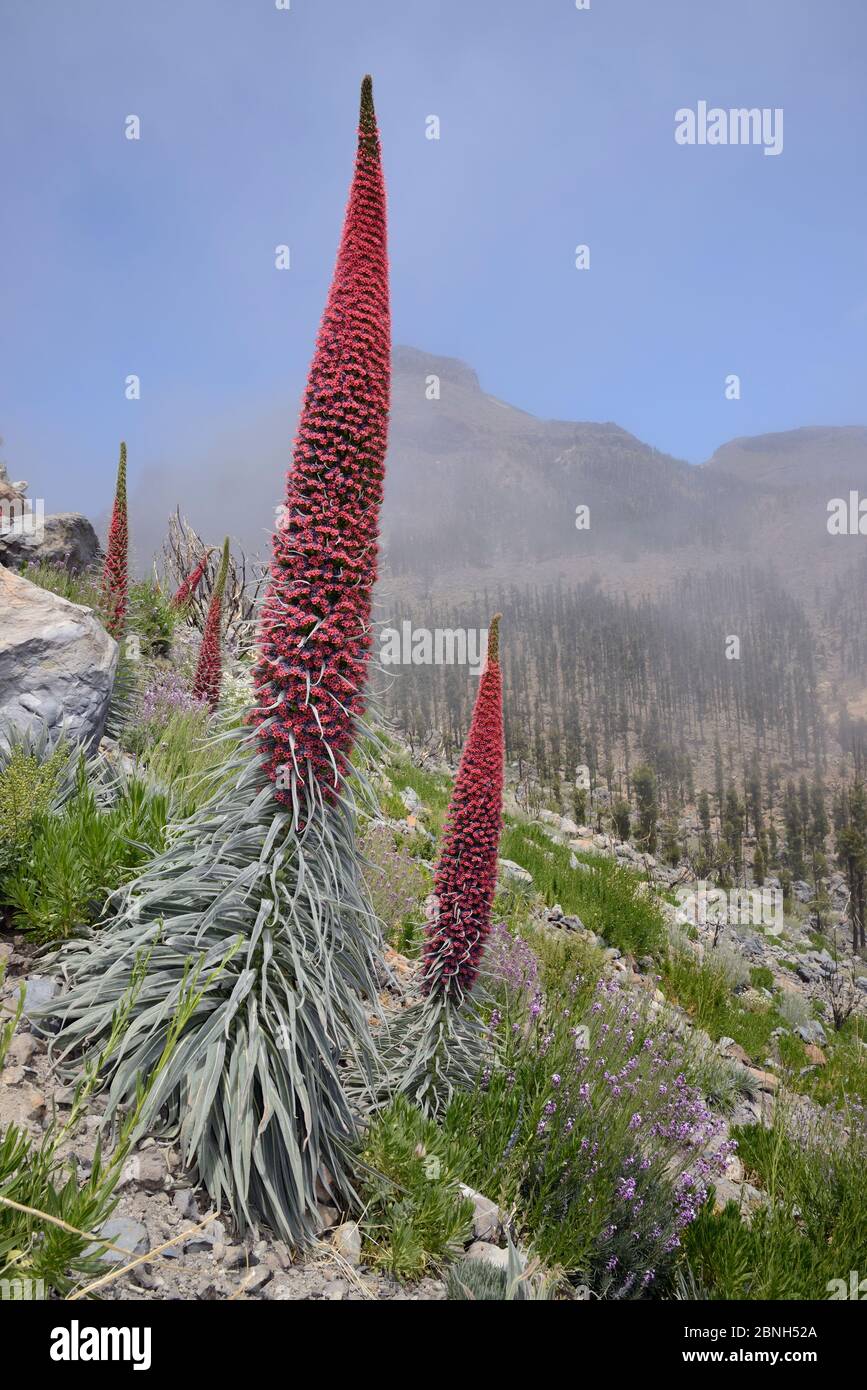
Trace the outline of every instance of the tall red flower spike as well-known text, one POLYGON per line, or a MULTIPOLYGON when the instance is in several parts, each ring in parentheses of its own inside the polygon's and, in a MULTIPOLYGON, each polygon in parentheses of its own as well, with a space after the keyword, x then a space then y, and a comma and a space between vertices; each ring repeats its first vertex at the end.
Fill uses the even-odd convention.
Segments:
POLYGON ((472 989, 488 930, 497 879, 504 773, 504 746, 498 613, 490 622, 486 668, 482 676, 446 819, 443 847, 434 880, 435 913, 427 929, 422 984, 424 994, 460 999, 472 989))
POLYGON ((226 537, 220 565, 212 591, 202 639, 192 692, 194 696, 206 702, 213 711, 218 705, 222 675, 221 644, 222 604, 229 562, 229 541, 226 537))
POLYGON ((346 769, 363 703, 370 652, 372 592, 377 573, 378 519, 382 500, 390 390, 390 323, 386 234, 386 202, 370 76, 362 81, 357 157, 335 270, 308 379, 281 522, 274 534, 270 579, 262 607, 258 633, 259 656, 254 673, 259 746, 278 801, 293 804, 292 791, 315 780, 331 800, 346 769))
POLYGON ((182 609, 196 591, 207 568, 212 548, 207 548, 201 559, 181 584, 173 596, 171 602, 171 606, 176 609, 182 609))
POLYGON ((106 629, 118 640, 124 630, 128 608, 128 531, 126 477, 127 455, 125 442, 121 442, 114 503, 109 529, 102 578, 102 589, 106 629))

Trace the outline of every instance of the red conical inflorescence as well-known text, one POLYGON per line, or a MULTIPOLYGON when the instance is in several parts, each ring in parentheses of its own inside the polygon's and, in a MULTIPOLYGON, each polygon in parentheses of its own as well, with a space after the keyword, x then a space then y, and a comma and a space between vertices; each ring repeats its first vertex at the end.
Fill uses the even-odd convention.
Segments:
POLYGON ((207 568, 212 548, 207 548, 200 560, 181 584, 173 596, 171 602, 173 608, 182 609, 196 591, 207 568))
POLYGON ((482 674, 470 725, 447 814, 442 852, 434 877, 434 910, 426 932, 422 986, 424 994, 452 998, 457 1002, 473 988, 488 931, 497 878, 504 772, 504 750, 501 671, 499 661, 499 614, 490 623, 487 666, 482 674))
POLYGON ((192 692, 195 697, 206 702, 212 710, 216 708, 219 698, 222 675, 221 640, 222 604, 229 562, 229 541, 226 537, 220 565, 212 591, 202 639, 192 692))
POLYGON ((330 799, 344 774, 364 702, 364 689, 370 655, 372 591, 377 572, 378 522, 383 488, 390 387, 390 326, 386 234, 386 202, 370 77, 362 82, 357 159, 335 270, 308 379, 281 521, 274 535, 270 579, 261 611, 255 679, 259 745, 278 800, 288 804, 294 800, 288 786, 305 787, 313 778, 330 799))
POLYGON ((114 503, 108 534, 102 581, 102 588, 105 624, 110 634, 117 639, 123 634, 128 608, 128 530, 126 477, 127 457, 126 444, 121 442, 114 503))

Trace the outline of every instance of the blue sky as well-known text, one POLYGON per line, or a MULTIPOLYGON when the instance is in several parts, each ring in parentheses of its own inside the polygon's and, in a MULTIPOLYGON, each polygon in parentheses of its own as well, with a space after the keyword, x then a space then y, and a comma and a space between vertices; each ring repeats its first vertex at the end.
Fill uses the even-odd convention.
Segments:
POLYGON ((133 487, 155 469, 177 475, 179 501, 188 460, 232 457, 240 473, 256 467, 262 431, 290 448, 299 398, 333 261, 352 164, 359 79, 373 72, 389 194, 395 341, 462 357, 476 368, 485 389, 539 416, 615 421, 655 446, 698 463, 731 436, 817 424, 863 424, 867 329, 865 6, 846 0, 657 0, 592 0, 589 12, 563 0, 294 0, 288 13, 269 0, 58 0, 0 0, 2 162, 0 424, 11 475, 27 477, 50 511, 74 507, 95 515, 107 505, 120 437, 128 440, 133 487), (703 100, 714 106, 784 108, 784 150, 777 158, 755 147, 681 147, 674 141, 674 112, 703 100), (274 246, 291 246, 292 270, 274 270, 274 246), (141 119, 141 141, 124 139, 124 120, 132 112, 141 119), (724 400, 724 378, 741 375, 742 400, 724 400), (575 271, 574 247, 591 245, 591 270, 575 271), (127 374, 141 376, 141 401, 123 399, 127 374), (441 140, 425 139, 425 117, 440 116, 441 140))

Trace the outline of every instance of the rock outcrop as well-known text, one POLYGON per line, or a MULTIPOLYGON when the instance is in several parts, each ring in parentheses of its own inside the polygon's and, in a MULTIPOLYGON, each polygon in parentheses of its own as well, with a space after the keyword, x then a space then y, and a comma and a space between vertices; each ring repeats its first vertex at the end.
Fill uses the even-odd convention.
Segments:
POLYGON ((0 531, 0 564, 9 568, 17 569, 29 564, 49 563, 78 574, 87 569, 96 561, 99 554, 99 541, 96 533, 88 518, 76 513, 59 513, 45 517, 37 528, 29 529, 18 527, 10 531, 0 531))
POLYGON ((8 569, 0 568, 0 741, 5 742, 13 728, 35 732, 44 727, 52 741, 62 734, 70 741, 91 744, 100 737, 105 721, 118 657, 117 645, 90 610, 38 587, 8 569))
POLYGON ((25 496, 28 486, 26 481, 10 482, 5 466, 0 463, 0 565, 17 570, 28 564, 48 563, 79 573, 91 566, 99 556, 99 540, 93 527, 84 515, 71 512, 43 516, 41 500, 37 499, 35 504, 25 496))

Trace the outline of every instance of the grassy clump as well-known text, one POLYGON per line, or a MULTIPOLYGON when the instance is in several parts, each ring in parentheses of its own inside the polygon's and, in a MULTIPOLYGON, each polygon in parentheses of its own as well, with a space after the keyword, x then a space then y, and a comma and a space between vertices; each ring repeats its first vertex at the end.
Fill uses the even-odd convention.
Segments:
POLYGON ((867 1211, 863 1199, 864 1170, 867 1163, 867 1140, 858 1115, 851 1115, 849 1130, 819 1118, 795 1131, 780 1114, 771 1130, 758 1125, 735 1130, 745 1168, 767 1194, 768 1206, 755 1212, 749 1225, 742 1221, 733 1202, 716 1215, 709 1202, 686 1233, 685 1249, 691 1270, 710 1298, 744 1300, 828 1299, 831 1292, 830 1281, 843 1278, 848 1285, 849 1271, 867 1269, 867 1211))
POLYGON ((231 774, 226 771, 226 745, 216 737, 208 710, 190 697, 188 704, 165 712, 163 716, 135 722, 124 739, 126 746, 134 750, 140 767, 170 795, 173 818, 183 819, 191 815, 231 774))
POLYGON ((101 596, 99 576, 96 572, 73 573, 61 565, 50 564, 44 561, 37 564, 26 564, 21 571, 22 577, 37 586, 72 602, 99 611, 101 607, 101 596))
POLYGON ((5 755, 0 754, 0 863, 0 879, 25 857, 34 838, 36 825, 40 817, 49 811, 63 779, 69 759, 67 751, 61 743, 48 755, 29 742, 15 741, 5 755))
POLYGON ((432 1268, 436 1270, 459 1254, 471 1234, 473 1206, 459 1191, 462 1145, 448 1140, 438 1126, 402 1096, 397 1098, 388 1109, 375 1117, 368 1130, 360 1162, 369 1171, 362 1194, 364 1208, 363 1231, 367 1262, 402 1278, 417 1278, 432 1268))
POLYGON ((447 1295, 450 1301, 546 1301, 555 1298, 557 1279, 537 1271, 535 1262, 524 1263, 517 1249, 509 1242, 507 1267, 502 1268, 483 1261, 468 1258, 450 1267, 447 1273, 447 1295))
POLYGON ((83 761, 78 766, 74 791, 59 811, 39 810, 32 818, 29 845, 1 880, 0 896, 17 929, 33 933, 40 941, 63 940, 99 920, 108 895, 128 881, 152 854, 163 848, 168 811, 168 798, 135 779, 116 785, 105 799, 96 795, 83 761))
POLYGON ((731 991, 731 980, 725 959, 708 950, 701 961, 692 951, 674 946, 668 953, 662 969, 663 989, 668 999, 681 1005, 697 1025, 715 1041, 724 1036, 730 1037, 740 1044, 754 1061, 762 1062, 773 1049, 772 1032, 783 1024, 782 1018, 769 1001, 766 1007, 746 1008, 731 991))
POLYGON ((409 789, 413 790, 418 796, 423 808, 422 814, 425 827, 431 831, 436 840, 440 836, 451 792, 452 780, 447 774, 433 773, 417 767, 406 758, 396 757, 389 763, 388 772, 391 789, 381 794, 382 812, 391 819, 405 819, 408 813, 400 792, 409 789))
POLYGON ((792 1056, 784 1058, 793 1069, 793 1073, 786 1081, 792 1089, 808 1095, 819 1104, 843 1111, 850 1103, 867 1104, 867 1019, 859 1015, 852 1015, 837 1033, 828 1029, 826 1043, 820 1047, 827 1063, 803 1070, 807 1061, 806 1052, 800 1039, 793 1037, 780 1039, 781 1055, 787 1047, 792 1056))
POLYGON ((550 907, 558 903, 567 915, 578 915, 586 927, 600 935, 612 946, 637 956, 660 951, 664 941, 664 923, 659 907, 642 891, 642 879, 611 860, 593 856, 574 856, 587 864, 584 870, 572 867, 573 850, 552 841, 541 827, 508 820, 501 842, 500 856, 513 861, 532 873, 535 887, 550 907))
MULTIPOLYGON (((63 1298, 107 1269, 100 1259, 106 1245, 92 1236, 117 1205, 116 1188, 123 1164, 138 1135, 145 1104, 175 1050, 186 1023, 198 1007, 208 985, 225 961, 202 980, 202 962, 190 967, 161 1053, 155 1057, 151 1071, 141 1078, 135 1102, 120 1125, 111 1157, 105 1160, 98 1145, 87 1177, 81 1181, 75 1160, 62 1151, 83 1120, 91 1097, 100 1089, 105 1050, 88 1065, 76 1087, 68 1118, 63 1125, 53 1122, 37 1144, 15 1124, 0 1133, 0 1280, 7 1281, 13 1298, 32 1299, 63 1298)), ((144 980, 148 957, 144 953, 134 964, 129 989, 115 1007, 107 1046, 117 1046, 127 1029, 133 1001, 144 980)), ((13 1018, 0 1029, 0 1068, 21 1013, 23 995, 13 1018)))
POLYGON ((772 990, 774 983, 774 979, 772 971, 767 966, 756 966, 749 969, 749 976, 752 986, 757 989, 765 989, 772 990))

